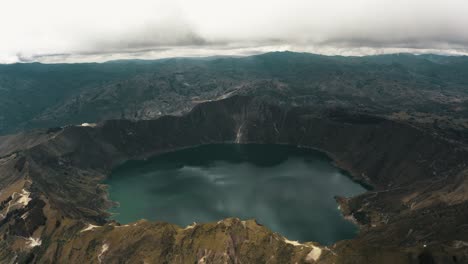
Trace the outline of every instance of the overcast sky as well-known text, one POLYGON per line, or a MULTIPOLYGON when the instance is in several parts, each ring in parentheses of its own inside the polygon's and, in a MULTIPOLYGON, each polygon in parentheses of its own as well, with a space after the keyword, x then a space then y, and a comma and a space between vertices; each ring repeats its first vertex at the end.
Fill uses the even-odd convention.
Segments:
POLYGON ((231 55, 245 55, 277 50, 304 51, 325 54, 358 55, 399 52, 459 54, 468 54, 468 0, 321 0, 174 0, 168 1, 128 0, 0 0, 0 64, 21 61, 61 62, 92 61, 102 61, 127 58, 137 58, 148 59, 178 56, 231 55))

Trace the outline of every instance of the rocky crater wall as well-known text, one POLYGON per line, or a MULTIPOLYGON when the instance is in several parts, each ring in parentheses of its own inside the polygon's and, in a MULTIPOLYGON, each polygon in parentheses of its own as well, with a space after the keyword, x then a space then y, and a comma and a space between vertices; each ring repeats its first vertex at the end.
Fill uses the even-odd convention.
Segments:
POLYGON ((235 96, 227 99, 200 104, 183 117, 165 116, 155 120, 140 121, 112 120, 93 126, 71 126, 26 134, 1 137, 0 183, 5 195, 1 196, 3 217, 0 228, 5 234, 0 243, 0 259, 17 259, 44 262, 64 259, 101 261, 106 257, 113 261, 140 254, 143 249, 160 252, 159 256, 147 256, 152 260, 168 257, 170 262, 183 263, 195 260, 225 260, 229 263, 240 263, 239 259, 265 261, 270 253, 278 264, 284 259, 308 262, 340 262, 350 255, 355 256, 356 263, 371 260, 387 259, 416 264, 422 255, 435 259, 467 259, 462 243, 468 236, 468 230, 463 227, 467 218, 466 175, 467 151, 461 146, 407 124, 367 115, 335 111, 317 112, 307 108, 283 108, 252 97, 235 96), (226 245, 220 247, 213 245, 219 227, 206 225, 196 229, 199 234, 187 233, 185 229, 168 224, 138 223, 128 228, 141 233, 123 244, 134 250, 118 256, 118 247, 108 247, 123 234, 117 223, 108 222, 106 210, 110 205, 105 187, 101 183, 114 167, 130 159, 143 159, 155 154, 197 145, 223 142, 288 144, 318 149, 327 153, 356 180, 374 188, 368 192, 353 198, 337 198, 345 216, 361 226, 360 235, 354 240, 338 242, 332 249, 319 248, 325 252, 316 258, 306 257, 314 250, 315 244, 299 245, 290 243, 253 222, 249 231, 237 230, 246 224, 236 220, 230 220, 222 224, 232 228, 226 245), (22 190, 29 192, 26 205, 20 208, 22 215, 6 209, 4 205, 24 194, 22 190), (274 251, 265 248, 256 256, 245 248, 250 241, 264 248, 269 239, 280 239, 274 251), (27 221, 33 227, 25 231, 23 244, 17 237, 27 221), (34 218, 22 217, 28 212, 34 212, 34 218), (196 242, 196 246, 187 244, 186 238, 196 242), (154 242, 155 237, 159 237, 166 242, 154 242), (76 253, 69 250, 79 247, 76 253), (31 247, 31 239, 37 242, 31 247))

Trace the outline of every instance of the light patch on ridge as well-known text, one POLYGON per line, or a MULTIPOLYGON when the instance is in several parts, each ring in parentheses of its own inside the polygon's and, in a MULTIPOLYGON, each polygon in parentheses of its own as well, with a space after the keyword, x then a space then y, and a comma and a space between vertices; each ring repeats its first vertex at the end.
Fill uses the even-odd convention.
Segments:
POLYGON ((311 245, 312 249, 306 257, 306 261, 312 261, 310 260, 316 261, 320 258, 322 251, 322 249, 318 247, 312 246, 311 245))
POLYGON ((102 258, 106 251, 108 251, 109 247, 110 246, 106 243, 104 243, 101 248, 101 250, 98 256, 98 259, 99 263, 102 263, 102 258))
POLYGON ((26 246, 30 248, 33 248, 41 245, 42 243, 42 241, 38 238, 29 237, 29 238, 25 239, 27 240, 26 242, 26 246))
MULTIPOLYGON (((8 213, 9 213, 11 208, 17 205, 19 205, 23 207, 23 208, 27 206, 32 199, 28 196, 30 196, 30 191, 29 193, 26 189, 22 189, 21 193, 15 192, 11 195, 11 199, 12 198, 8 203, 4 213, 1 213, 0 216, 4 219, 8 213)), ((27 217, 27 216, 28 215, 24 216, 27 217)))
POLYGON ((246 221, 241 221, 242 224, 245 229, 246 227, 246 221))
POLYGON ((285 238, 284 241, 285 243, 290 244, 296 246, 305 246, 297 241, 292 241, 285 238))
POLYGON ((125 225, 117 225, 113 227, 117 228, 127 227, 131 226, 127 224, 125 225))
POLYGON ((96 124, 94 123, 83 123, 79 126, 84 127, 96 127, 96 124))
POLYGON ((198 224, 195 222, 193 222, 193 224, 188 226, 183 230, 186 230, 192 229, 198 224))
POLYGON ((32 199, 28 196, 30 196, 30 192, 26 191, 28 190, 22 189, 22 191, 23 192, 19 193, 20 197, 18 200, 18 203, 22 204, 24 207, 28 205, 28 204, 32 199))
POLYGON ((199 259, 198 264, 205 264, 206 262, 205 258, 206 260, 206 256, 203 256, 203 257, 199 259))
POLYGON ((294 246, 298 246, 307 247, 312 249, 308 254, 305 260, 308 261, 316 261, 320 258, 322 251, 323 250, 319 247, 308 244, 304 244, 300 243, 297 241, 292 241, 285 238, 284 237, 284 242, 288 244, 290 244, 294 246))
POLYGON ((21 219, 25 220, 29 215, 29 211, 25 212, 21 217, 21 219))
POLYGON ((101 226, 91 225, 93 224, 88 224, 88 226, 79 232, 84 232, 92 230, 98 227, 99 227, 101 226))

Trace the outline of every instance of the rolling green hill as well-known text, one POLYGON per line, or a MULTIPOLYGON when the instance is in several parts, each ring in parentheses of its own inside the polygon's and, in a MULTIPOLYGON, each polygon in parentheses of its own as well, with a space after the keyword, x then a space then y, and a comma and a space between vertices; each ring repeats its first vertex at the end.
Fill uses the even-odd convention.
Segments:
POLYGON ((305 53, 275 52, 255 56, 236 58, 223 57, 201 58, 179 58, 151 61, 135 60, 77 64, 41 64, 37 63, 5 65, 0 65, 0 134, 12 133, 19 130, 99 121, 118 118, 133 119, 153 119, 165 114, 183 114, 200 102, 228 97, 235 94, 260 96, 280 104, 294 106, 314 106, 321 109, 342 108, 396 116, 403 118, 408 115, 414 118, 414 113, 433 120, 435 116, 447 116, 458 119, 468 116, 467 102, 468 96, 468 58, 431 55, 398 54, 361 57, 325 56, 305 53))

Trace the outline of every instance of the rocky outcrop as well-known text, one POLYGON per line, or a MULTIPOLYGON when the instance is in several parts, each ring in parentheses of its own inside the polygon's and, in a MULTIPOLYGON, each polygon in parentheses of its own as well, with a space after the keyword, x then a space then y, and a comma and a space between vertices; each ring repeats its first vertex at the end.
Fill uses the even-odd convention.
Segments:
POLYGON ((112 120, 94 126, 73 126, 33 133, 29 136, 15 135, 0 138, 2 157, 0 161, 1 206, 0 241, 0 259, 6 262, 10 261, 47 263, 64 261, 106 263, 128 262, 169 263, 295 263, 387 263, 418 263, 419 259, 428 257, 438 261, 467 260, 465 243, 468 233, 465 223, 468 215, 467 188, 467 152, 462 146, 410 125, 374 116, 338 111, 318 111, 307 108, 285 108, 269 104, 257 98, 236 96, 223 100, 200 104, 184 116, 165 116, 155 120, 142 121, 112 120), (107 200, 106 188, 101 183, 114 167, 130 159, 141 159, 163 152, 197 145, 223 142, 288 144, 318 149, 329 154, 339 166, 348 171, 354 179, 373 188, 359 197, 338 198, 344 215, 361 226, 360 236, 352 240, 339 242, 329 248, 312 243, 301 244, 289 241, 255 222, 230 219, 217 223, 195 225, 185 228, 166 223, 154 223, 143 221, 124 226, 108 220, 106 210, 112 202, 107 200))

